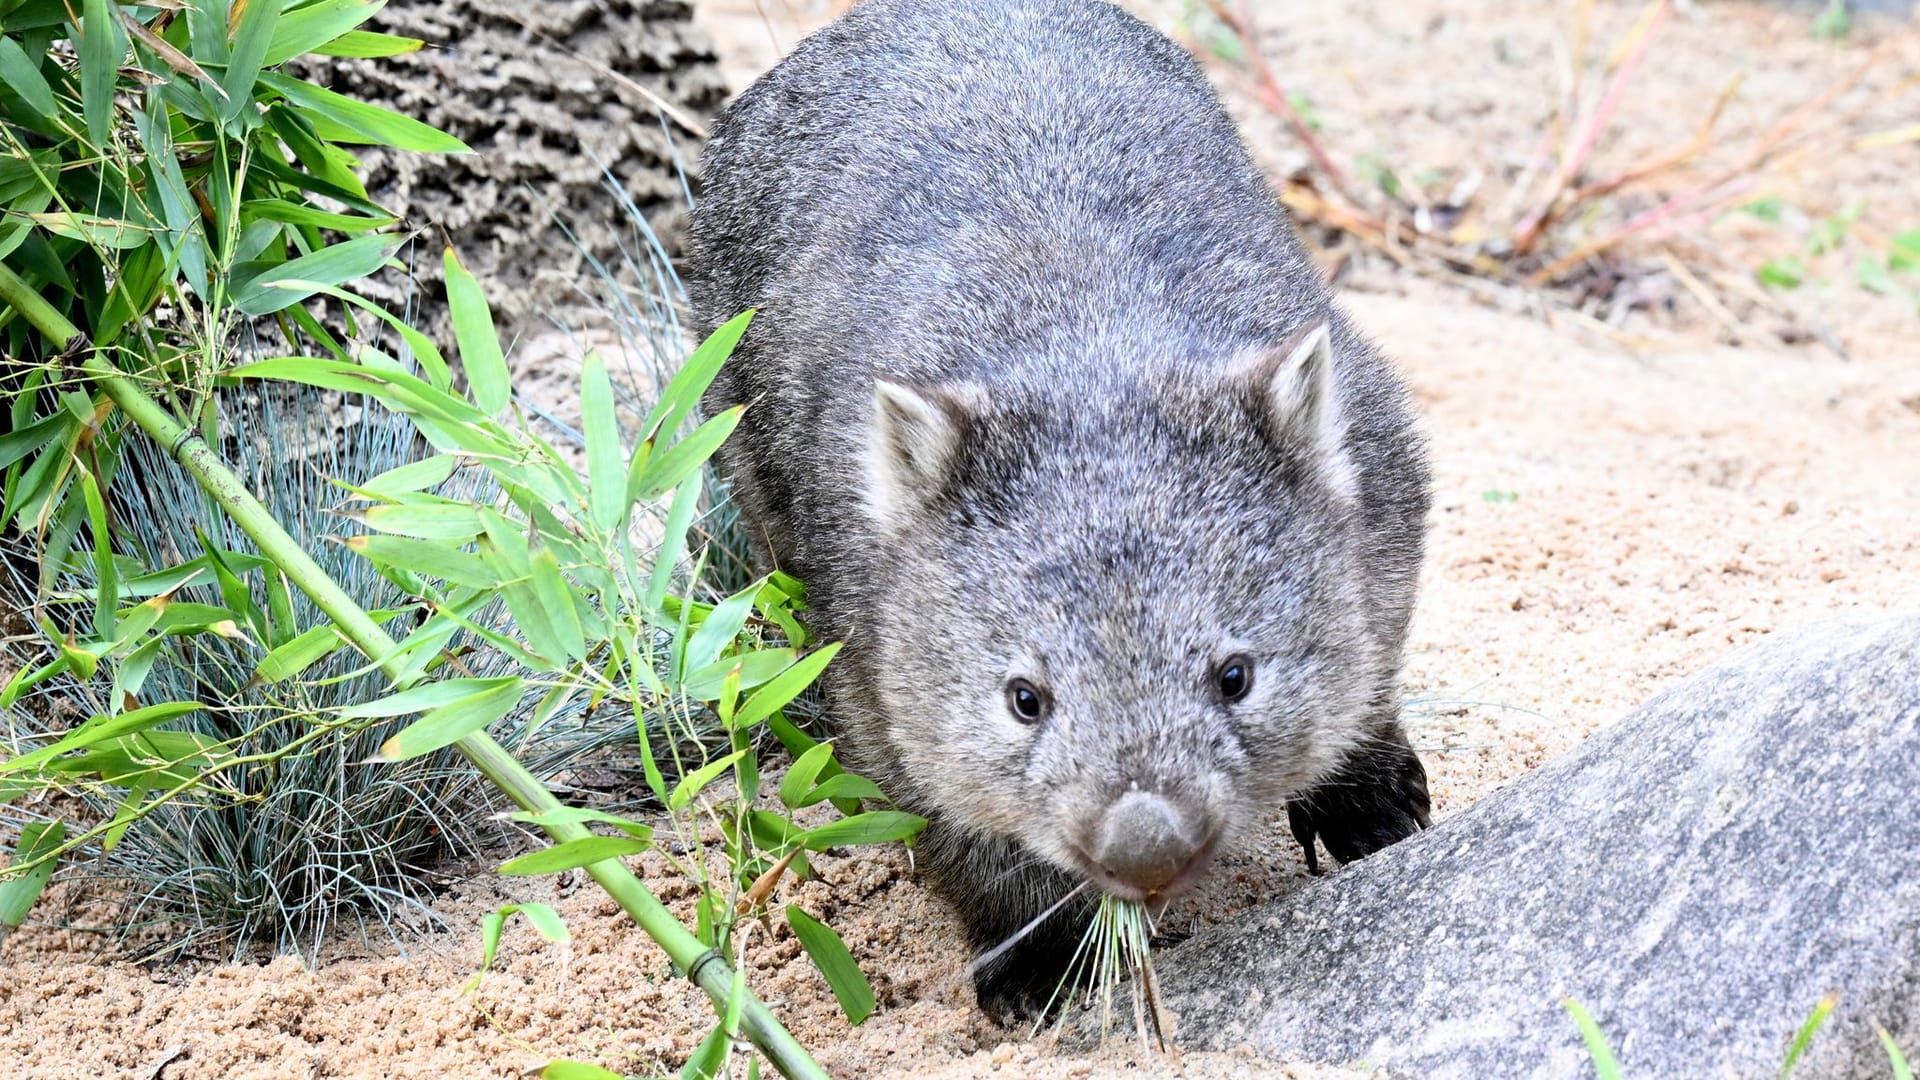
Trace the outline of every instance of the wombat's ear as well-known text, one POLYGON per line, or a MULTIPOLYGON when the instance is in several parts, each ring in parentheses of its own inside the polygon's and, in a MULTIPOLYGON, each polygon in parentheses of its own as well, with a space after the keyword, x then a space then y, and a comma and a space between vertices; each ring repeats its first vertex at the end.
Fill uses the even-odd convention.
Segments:
POLYGON ((1252 398, 1253 409, 1270 439, 1284 452, 1315 469, 1334 490, 1349 494, 1354 483, 1353 468, 1344 447, 1344 430, 1335 383, 1336 361, 1329 322, 1320 317, 1303 329, 1283 346, 1257 354, 1241 371, 1252 398))
POLYGON ((945 485, 960 451, 969 426, 971 410, 979 406, 980 393, 970 387, 918 387, 877 376, 866 458, 866 500, 870 512, 880 526, 889 528, 902 524, 945 485))

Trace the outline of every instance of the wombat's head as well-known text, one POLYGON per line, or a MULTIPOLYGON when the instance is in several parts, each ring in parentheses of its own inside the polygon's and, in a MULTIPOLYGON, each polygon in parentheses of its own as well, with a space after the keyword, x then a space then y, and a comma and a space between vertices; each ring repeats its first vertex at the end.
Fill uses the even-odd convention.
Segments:
POLYGON ((1125 898, 1171 897, 1196 881, 1225 842, 1333 768, 1359 740, 1364 713, 1386 690, 1361 582, 1356 467, 1347 452, 1336 380, 1340 363, 1323 322, 1284 346, 1222 358, 1216 365, 1128 361, 1033 363, 1016 383, 876 384, 864 493, 881 542, 870 633, 861 644, 906 781, 957 823, 1015 838, 1033 852, 1125 898))

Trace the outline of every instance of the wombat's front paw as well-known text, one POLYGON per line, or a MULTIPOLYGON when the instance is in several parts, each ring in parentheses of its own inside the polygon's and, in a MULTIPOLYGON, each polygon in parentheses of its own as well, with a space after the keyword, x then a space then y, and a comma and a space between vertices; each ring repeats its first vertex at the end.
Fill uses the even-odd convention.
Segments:
POLYGON ((1339 863, 1347 863, 1366 856, 1431 825, 1431 807, 1424 768, 1402 735, 1397 734, 1356 754, 1336 774, 1287 806, 1292 833, 1303 847, 1310 873, 1320 873, 1315 845, 1316 836, 1339 863))

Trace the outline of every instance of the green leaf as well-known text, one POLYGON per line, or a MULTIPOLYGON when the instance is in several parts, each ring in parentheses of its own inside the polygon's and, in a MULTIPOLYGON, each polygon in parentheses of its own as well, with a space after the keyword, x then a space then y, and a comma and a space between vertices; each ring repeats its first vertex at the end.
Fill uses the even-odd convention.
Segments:
POLYGON ((385 0, 322 0, 285 13, 276 28, 264 59, 265 67, 276 68, 294 58, 318 50, 358 27, 385 6, 385 0))
POLYGON ((635 839, 648 840, 654 835, 654 829, 650 826, 598 810, 582 807, 559 807, 543 811, 522 811, 509 814, 510 819, 543 827, 555 825, 601 823, 615 827, 635 839))
MULTIPOLYGON (((27 873, 0 881, 0 926, 8 930, 17 929, 35 904, 55 870, 55 860, 50 859, 27 873)), ((65 838, 65 822, 56 820, 49 822, 35 822, 21 826, 19 843, 11 861, 13 865, 20 865, 59 849, 65 838)))
POLYGON ((543 1080, 626 1080, 625 1076, 593 1064, 567 1060, 555 1060, 542 1068, 539 1075, 543 1080))
POLYGON ((756 583, 729 597, 713 607, 694 632, 686 647, 682 660, 683 670, 697 671, 715 662, 742 631, 751 612, 758 587, 756 583))
POLYGON ((500 579, 489 571, 481 557, 451 548, 446 543, 393 536, 361 535, 348 538, 344 542, 351 549, 378 565, 389 566, 466 588, 491 589, 499 584, 500 579))
POLYGON ((725 1023, 721 1020, 708 1034, 683 1067, 679 1075, 682 1080, 722 1080, 731 1049, 731 1041, 728 1037, 725 1023))
POLYGON ((0 468, 5 468, 62 440, 73 432, 80 422, 63 410, 17 430, 0 435, 0 468))
POLYGON ((384 504, 347 512, 346 516, 372 529, 423 540, 458 541, 472 540, 481 530, 481 519, 475 506, 449 501, 424 503, 384 504))
POLYGON ((428 125, 377 106, 361 102, 305 82, 272 72, 261 72, 259 81, 300 109, 338 125, 361 141, 424 153, 466 153, 471 151, 463 142, 428 125))
POLYGON ((705 463, 737 427, 744 411, 744 406, 736 406, 705 422, 693 433, 664 452, 648 459, 644 468, 631 480, 629 495, 632 500, 651 500, 676 487, 705 463))
POLYGON ((1837 995, 1829 994, 1817 1004, 1792 1041, 1780 1070, 1780 1077, 1784 1080, 1789 1077, 1805 1053, 1817 1033, 1837 1006, 1837 995))
POLYGON ((760 685, 775 677, 793 663, 796 654, 790 649, 762 649, 731 656, 723 656, 720 660, 688 675, 682 684, 682 692, 690 699, 705 702, 719 700, 724 682, 736 669, 740 672, 736 689, 744 691, 760 685))
POLYGON ((449 305, 456 339, 474 402, 485 415, 494 416, 504 410, 511 396, 511 383, 489 306, 476 279, 459 261, 451 247, 444 251, 443 261, 449 305))
POLYGON ((251 199, 241 205, 242 221, 257 219, 345 232, 364 232, 392 225, 398 220, 388 216, 373 216, 332 213, 309 205, 276 198, 251 199))
POLYGON ((927 824, 925 819, 900 811, 870 811, 828 823, 808 831, 803 838, 804 845, 808 850, 821 851, 832 847, 882 844, 906 839, 917 834, 927 824))
POLYGON ((828 777, 792 805, 796 809, 814 805, 822 801, 835 800, 885 799, 885 793, 872 781, 860 775, 842 772, 828 777))
POLYGON ((369 276, 381 268, 404 239, 388 234, 372 234, 341 242, 271 267, 261 269, 240 281, 233 293, 232 302, 237 309, 250 316, 267 315, 308 299, 317 291, 315 285, 331 286, 369 276))
POLYGON ((664 526, 661 542, 654 554, 654 565, 645 599, 644 611, 650 615, 660 611, 680 558, 686 547, 686 540, 693 518, 699 507, 703 486, 703 474, 696 472, 677 488, 664 526))
POLYGON ((1892 1080, 1914 1080, 1914 1073, 1907 1059, 1889 1032, 1876 1023, 1875 1030, 1888 1056, 1892 1080))
POLYGON ((1588 1011, 1578 1002, 1569 998, 1562 1003, 1573 1017, 1585 1042, 1597 1074, 1597 1080, 1624 1080, 1624 1074, 1620 1064, 1608 1042, 1604 1033, 1588 1011))
POLYGON ((340 708, 336 714, 343 719, 391 718, 438 708, 477 694, 519 684, 518 677, 505 676, 492 678, 453 678, 418 686, 372 701, 340 708))
POLYGON ((383 58, 415 52, 423 48, 426 43, 418 39, 382 33, 356 30, 343 35, 329 43, 312 50, 315 54, 343 58, 383 58))
POLYGON ((787 922, 816 967, 824 977, 850 1023, 857 1026, 871 1015, 877 1005, 874 991, 839 935, 824 923, 814 918, 796 905, 790 903, 786 909, 787 922))
MULTIPOLYGON (((483 957, 480 967, 483 972, 491 966, 507 919, 516 913, 524 916, 540 937, 553 944, 560 944, 570 940, 570 934, 557 912, 550 905, 534 902, 506 904, 482 920, 483 940, 483 957)), ((474 983, 468 986, 477 985, 478 975, 474 983)))
POLYGON ((623 524, 630 505, 626 499, 625 482, 626 466, 615 409, 615 400, 603 357, 595 349, 583 359, 581 404, 583 430, 587 452, 591 518, 601 529, 611 531, 623 524))
POLYGON ((94 746, 122 736, 144 731, 201 708, 198 702, 169 702, 152 705, 115 716, 96 715, 63 738, 43 748, 0 763, 0 773, 18 772, 33 769, 70 751, 94 746))
POLYGON ((118 69, 126 51, 126 40, 109 0, 82 0, 81 39, 79 43, 80 79, 83 112, 90 146, 96 150, 106 151, 111 145, 113 96, 119 78, 118 69))
POLYGON ((746 750, 740 750, 713 761, 699 769, 685 775, 675 787, 668 800, 668 806, 671 811, 677 812, 684 809, 695 795, 746 755, 746 750))
POLYGON ((229 124, 246 109, 253 106, 253 91, 281 15, 282 3, 268 1, 248 3, 241 15, 234 36, 226 72, 221 85, 227 96, 221 107, 222 124, 229 124))
POLYGON ((387 470, 367 480, 361 487, 365 490, 384 495, 395 495, 422 491, 436 487, 448 480, 460 464, 460 457, 453 455, 438 454, 387 470))
POLYGON ((311 628, 272 650, 257 665, 254 674, 255 679, 264 684, 273 684, 295 676, 347 643, 330 624, 311 628))
POLYGON ((670 438, 687 416, 691 415, 723 364, 728 359, 749 326, 755 314, 754 310, 748 310, 728 321, 699 345, 665 387, 642 427, 646 440, 670 438))
POLYGON ((128 250, 138 248, 153 242, 158 234, 152 228, 124 218, 101 217, 66 211, 52 211, 25 215, 32 221, 56 236, 80 241, 92 247, 109 250, 128 250))
POLYGON ((26 106, 43 119, 51 119, 58 109, 51 88, 42 75, 38 65, 13 37, 0 37, 0 81, 20 97, 26 106))
POLYGON ((1854 276, 1857 284, 1869 291, 1882 295, 1899 295, 1904 291, 1894 279, 1887 266, 1875 257, 1862 255, 1858 258, 1854 266, 1854 276))
POLYGON ((783 804, 790 808, 797 808, 806 794, 813 790, 820 773, 833 759, 833 745, 822 741, 797 758, 789 769, 780 786, 778 794, 783 804))
POLYGON ((1890 268, 1896 271, 1910 273, 1920 273, 1920 229, 1899 232, 1892 239, 1888 264, 1890 268))
POLYGON ((552 549, 544 547, 530 557, 529 586, 546 614, 548 624, 553 630, 565 656, 572 659, 585 659, 587 651, 583 628, 574 598, 575 592, 562 573, 552 549))
POLYGON ((1757 272, 1759 278, 1764 284, 1783 289, 1791 289, 1799 287, 1805 281, 1806 269, 1804 262, 1797 256, 1790 256, 1764 262, 1757 272))
POLYGON ((508 876, 532 876, 562 872, 605 860, 637 854, 647 849, 651 842, 629 837, 590 836, 530 853, 508 861, 499 868, 499 873, 508 876))
POLYGON ((734 718, 734 728, 745 728, 771 716, 791 702, 816 680, 841 648, 841 643, 836 642, 807 655, 769 682, 747 699, 734 718))
POLYGON ((381 745, 378 758, 390 762, 407 760, 448 746, 477 731, 481 731, 508 715, 518 705, 522 695, 522 684, 518 676, 501 680, 476 680, 502 684, 433 709, 381 745))

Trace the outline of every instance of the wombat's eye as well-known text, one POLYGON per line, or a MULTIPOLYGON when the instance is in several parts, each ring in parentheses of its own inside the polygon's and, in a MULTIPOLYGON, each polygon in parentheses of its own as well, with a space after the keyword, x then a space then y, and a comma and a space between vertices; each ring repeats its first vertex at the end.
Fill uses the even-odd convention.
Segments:
POLYGON ((1217 682, 1220 694, 1225 701, 1232 702, 1243 699, 1250 690, 1252 681, 1252 661, 1245 656, 1235 655, 1224 662, 1218 671, 1217 682))
POLYGON ((1043 693, 1025 679, 1015 679, 1007 685, 1007 698, 1009 707, 1015 717, 1025 723, 1031 724, 1038 723, 1044 716, 1047 710, 1047 699, 1043 693))

